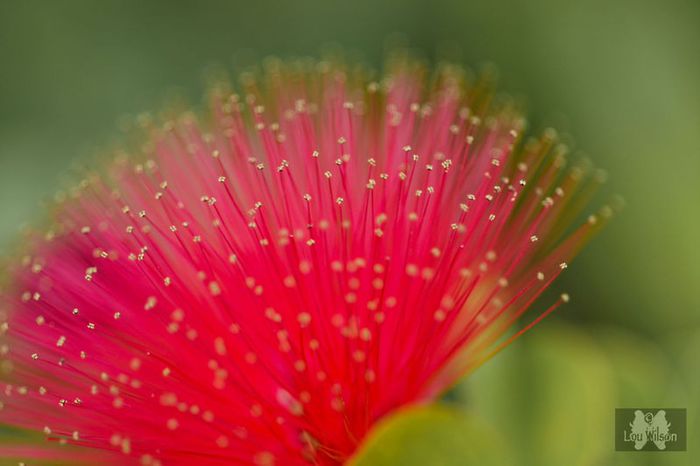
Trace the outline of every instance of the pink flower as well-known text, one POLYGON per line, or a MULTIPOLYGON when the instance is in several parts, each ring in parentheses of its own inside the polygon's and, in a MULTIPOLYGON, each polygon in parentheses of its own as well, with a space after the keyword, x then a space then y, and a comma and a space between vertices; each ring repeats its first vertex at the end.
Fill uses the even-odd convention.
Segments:
POLYGON ((88 173, 78 185, 61 196, 52 229, 29 240, 28 253, 11 272, 12 281, 2 296, 3 365, 0 422, 45 432, 46 438, 86 448, 59 450, 62 457, 93 464, 198 465, 237 464, 275 465, 339 464, 349 457, 377 420, 404 405, 429 402, 563 302, 566 294, 514 334, 507 331, 562 271, 571 258, 611 212, 608 207, 576 229, 570 228, 598 180, 580 167, 565 171, 564 150, 550 130, 540 138, 521 142, 524 120, 508 103, 494 103, 485 82, 467 83, 463 69, 445 65, 432 75, 414 61, 396 61, 378 82, 352 63, 270 63, 262 77, 243 76, 241 93, 232 94, 221 87, 211 93, 207 115, 200 119, 190 112, 158 126, 145 117, 139 121, 147 135, 142 144, 123 149, 106 169, 88 173))

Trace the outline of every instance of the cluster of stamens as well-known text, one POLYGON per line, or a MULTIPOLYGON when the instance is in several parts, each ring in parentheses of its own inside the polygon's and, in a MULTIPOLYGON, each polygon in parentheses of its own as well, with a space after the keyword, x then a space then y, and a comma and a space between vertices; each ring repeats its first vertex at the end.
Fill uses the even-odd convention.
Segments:
POLYGON ((432 399, 570 298, 565 294, 514 333, 510 329, 559 275, 579 249, 613 212, 608 206, 576 228, 571 228, 601 179, 584 165, 565 168, 565 149, 550 130, 540 138, 523 139, 524 121, 507 103, 495 103, 482 82, 469 83, 461 69, 444 65, 431 78, 416 62, 399 61, 380 81, 370 81, 366 72, 330 62, 287 64, 271 62, 262 77, 244 74, 240 94, 221 86, 211 91, 208 117, 200 120, 190 113, 158 125, 148 117, 138 119, 146 138, 120 152, 106 169, 88 173, 77 186, 58 195, 54 226, 47 233, 30 235, 27 255, 13 268, 11 285, 0 295, 2 346, 0 421, 45 433, 46 438, 91 449, 76 450, 75 461, 124 464, 240 464, 273 465, 336 464, 348 458, 378 419, 406 404, 432 399))

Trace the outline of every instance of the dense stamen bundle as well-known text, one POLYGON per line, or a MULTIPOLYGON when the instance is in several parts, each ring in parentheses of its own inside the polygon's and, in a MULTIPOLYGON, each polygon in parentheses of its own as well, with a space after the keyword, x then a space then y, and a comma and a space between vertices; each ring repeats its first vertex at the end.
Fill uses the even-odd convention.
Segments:
MULTIPOLYGON (((540 138, 522 142, 523 119, 506 104, 494 104, 483 83, 469 84, 462 69, 446 65, 430 77, 414 62, 396 62, 379 82, 332 62, 284 64, 274 62, 259 79, 245 75, 239 95, 218 88, 211 93, 208 117, 200 121, 191 113, 157 126, 144 117, 147 143, 118 155, 106 170, 90 174, 62 200, 53 229, 31 242, 30 252, 13 271, 12 285, 0 298, 3 323, 2 422, 44 431, 49 439, 92 448, 75 460, 122 464, 337 464, 350 456, 372 425, 382 416, 406 404, 429 401, 510 341, 507 331, 566 266, 568 261, 610 213, 608 207, 576 229, 569 229, 599 180, 581 167, 564 169, 564 151, 549 131, 540 138)), ((569 298, 564 295, 540 316, 569 298)))

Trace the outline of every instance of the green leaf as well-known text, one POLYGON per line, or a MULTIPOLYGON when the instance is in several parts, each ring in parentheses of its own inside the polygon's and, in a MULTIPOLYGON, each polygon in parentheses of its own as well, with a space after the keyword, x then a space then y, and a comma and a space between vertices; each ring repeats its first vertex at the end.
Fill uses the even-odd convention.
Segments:
POLYGON ((373 429, 349 464, 353 466, 383 466, 387 465, 418 466, 467 466, 471 465, 488 466, 502 466, 509 463, 505 446, 497 433, 475 416, 445 405, 436 405, 420 407, 408 408, 384 419, 373 429))
POLYGON ((521 339, 475 372, 459 390, 470 406, 498 429, 513 448, 518 460, 510 464, 521 466, 589 466, 601 463, 613 449, 613 433, 615 398, 614 375, 608 359, 595 341, 589 336, 573 327, 549 323, 539 328, 536 332, 521 339))

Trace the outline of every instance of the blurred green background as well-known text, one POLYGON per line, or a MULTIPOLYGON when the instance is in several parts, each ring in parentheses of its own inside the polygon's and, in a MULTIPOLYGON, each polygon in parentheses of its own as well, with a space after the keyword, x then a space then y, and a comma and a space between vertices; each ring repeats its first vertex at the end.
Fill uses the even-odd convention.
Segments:
POLYGON ((700 2, 695 0, 521 1, 416 0, 290 1, 74 1, 0 1, 0 251, 10 249, 19 226, 41 217, 40 200, 58 188, 59 176, 76 157, 84 157, 111 140, 120 117, 158 107, 175 89, 197 103, 202 95, 204 71, 212 64, 232 68, 269 55, 315 55, 328 43, 336 43, 379 65, 387 38, 402 33, 409 45, 431 59, 446 54, 467 64, 494 62, 501 72, 501 88, 526 99, 534 130, 553 125, 568 135, 576 147, 611 174, 608 191, 623 194, 628 207, 574 263, 556 286, 572 294, 573 302, 478 372, 451 396, 498 431, 519 465, 698 464, 697 441, 700 437, 700 244, 700 2), (613 453, 614 407, 638 406, 688 407, 689 452, 660 454, 613 453))

